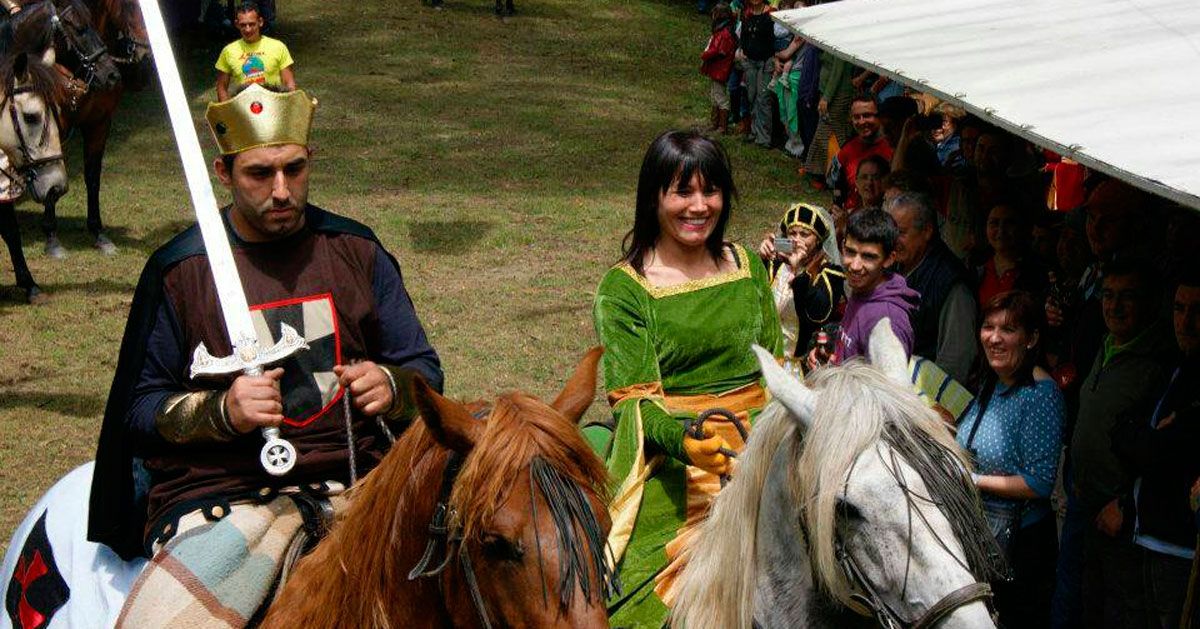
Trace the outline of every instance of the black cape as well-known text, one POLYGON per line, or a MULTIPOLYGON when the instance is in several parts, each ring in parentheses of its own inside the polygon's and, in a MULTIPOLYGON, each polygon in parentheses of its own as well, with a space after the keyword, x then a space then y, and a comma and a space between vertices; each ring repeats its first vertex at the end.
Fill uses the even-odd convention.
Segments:
MULTIPOLYGON (((164 297, 163 279, 166 272, 180 261, 206 253, 198 225, 193 225, 156 251, 149 259, 138 282, 121 344, 118 361, 106 406, 98 444, 89 504, 88 540, 107 545, 126 561, 147 554, 143 542, 147 513, 144 491, 138 492, 135 486, 134 444, 126 426, 134 387, 143 368, 147 340, 164 297)), ((309 204, 305 210, 305 227, 317 233, 348 234, 379 242, 371 229, 351 219, 335 215, 309 204)), ((399 267, 395 259, 389 253, 388 258, 399 267)))

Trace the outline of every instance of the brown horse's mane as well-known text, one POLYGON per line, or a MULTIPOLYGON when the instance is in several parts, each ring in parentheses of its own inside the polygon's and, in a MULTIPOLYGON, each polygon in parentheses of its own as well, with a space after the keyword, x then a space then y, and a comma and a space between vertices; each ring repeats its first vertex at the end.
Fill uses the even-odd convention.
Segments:
MULTIPOLYGON (((397 593, 437 587, 431 579, 406 579, 426 541, 433 504, 450 451, 438 444, 420 418, 403 434, 377 468, 350 491, 353 499, 328 536, 300 565, 265 621, 264 627, 319 626, 364 626, 387 627, 401 613, 437 594, 435 589, 403 601, 397 593), (303 569, 315 563, 327 567, 323 570, 303 569)), ((607 483, 606 470, 572 424, 536 397, 512 392, 497 399, 488 416, 485 429, 463 464, 451 498, 465 539, 477 539, 508 496, 517 476, 541 458, 563 477, 603 498, 607 483)), ((465 405, 478 415, 488 410, 483 401, 465 405)))
POLYGON ((108 43, 126 26, 132 12, 127 0, 86 0, 86 4, 93 14, 95 29, 108 43))
POLYGON ((516 479, 535 457, 539 457, 578 486, 589 489, 597 495, 606 498, 607 472, 597 457, 580 457, 579 452, 588 452, 589 448, 576 427, 564 421, 556 411, 533 396, 516 392, 499 397, 487 421, 485 433, 467 459, 449 503, 457 511, 464 538, 478 540, 481 533, 507 498, 516 479))

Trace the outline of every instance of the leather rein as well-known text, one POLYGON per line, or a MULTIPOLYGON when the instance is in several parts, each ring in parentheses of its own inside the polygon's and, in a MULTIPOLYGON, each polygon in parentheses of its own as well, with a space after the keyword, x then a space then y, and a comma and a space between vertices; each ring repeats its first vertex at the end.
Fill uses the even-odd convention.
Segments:
MULTIPOLYGON (((412 581, 421 578, 432 578, 440 576, 450 564, 453 546, 458 546, 458 559, 477 618, 485 629, 493 628, 469 555, 461 545, 463 539, 460 528, 451 528, 451 523, 457 519, 455 510, 450 506, 450 496, 466 456, 456 451, 451 451, 444 469, 435 510, 427 529, 428 537, 424 553, 408 574, 408 580, 412 581), (431 565, 438 558, 436 565, 431 565)), ((473 414, 475 419, 483 420, 492 409, 485 408, 473 414)), ((439 579, 439 590, 443 587, 439 579)))

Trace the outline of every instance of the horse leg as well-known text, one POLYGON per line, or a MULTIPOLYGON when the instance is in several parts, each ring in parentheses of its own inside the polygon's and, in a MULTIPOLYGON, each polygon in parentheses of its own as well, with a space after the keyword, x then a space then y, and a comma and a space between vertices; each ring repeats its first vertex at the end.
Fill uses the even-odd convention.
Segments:
POLYGON ((514 4, 514 0, 506 0, 506 4, 505 13, 508 17, 514 15, 515 11, 514 4))
POLYGON ((503 16, 503 9, 502 0, 495 0, 494 14, 498 17, 503 16))
POLYGON ((91 124, 84 128, 85 156, 84 175, 87 192, 87 228, 94 238, 94 246, 106 255, 114 255, 118 249, 104 232, 100 212, 100 189, 103 158, 111 125, 111 116, 102 116, 100 121, 91 124))
POLYGON ((42 227, 46 239, 44 249, 45 254, 50 257, 59 260, 69 257, 67 251, 58 238, 57 233, 56 201, 47 200, 44 206, 42 221, 42 227))
POLYGON ((14 269, 17 286, 25 291, 26 300, 30 303, 41 303, 45 298, 33 278, 23 254, 20 231, 16 218, 14 202, 0 202, 0 235, 8 248, 14 269))

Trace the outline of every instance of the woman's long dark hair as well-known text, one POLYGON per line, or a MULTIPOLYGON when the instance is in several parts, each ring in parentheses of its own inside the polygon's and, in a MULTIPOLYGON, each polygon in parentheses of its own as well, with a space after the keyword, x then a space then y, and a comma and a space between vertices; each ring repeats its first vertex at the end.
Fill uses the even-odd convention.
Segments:
POLYGON ((640 170, 633 228, 624 236, 622 260, 634 268, 639 274, 643 274, 643 259, 646 252, 653 249, 661 233, 658 214, 661 195, 678 182, 686 183, 697 173, 705 187, 721 190, 723 206, 712 233, 704 245, 715 261, 720 263, 724 241, 724 233, 736 193, 728 157, 719 144, 697 131, 674 130, 662 133, 653 141, 647 151, 640 170))

